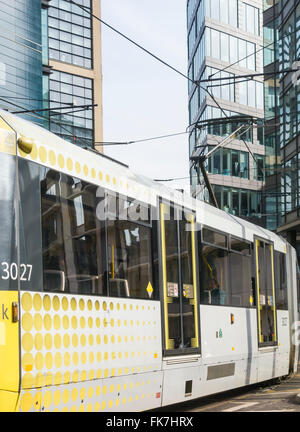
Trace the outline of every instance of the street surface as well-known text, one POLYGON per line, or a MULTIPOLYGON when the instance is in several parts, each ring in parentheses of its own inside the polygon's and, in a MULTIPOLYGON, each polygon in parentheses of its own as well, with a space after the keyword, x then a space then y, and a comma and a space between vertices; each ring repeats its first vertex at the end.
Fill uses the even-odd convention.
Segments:
POLYGON ((270 382, 248 387, 243 389, 237 389, 232 391, 198 399, 187 403, 167 407, 160 409, 166 412, 243 412, 300 412, 300 399, 296 398, 300 391, 300 370, 298 366, 298 371, 295 375, 275 384, 270 382))

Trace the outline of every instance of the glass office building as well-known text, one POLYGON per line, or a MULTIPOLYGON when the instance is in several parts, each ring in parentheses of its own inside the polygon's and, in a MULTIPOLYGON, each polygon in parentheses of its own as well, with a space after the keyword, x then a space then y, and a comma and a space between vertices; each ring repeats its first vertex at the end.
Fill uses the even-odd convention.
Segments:
POLYGON ((48 116, 45 126, 58 135, 80 146, 101 149, 101 145, 97 144, 102 141, 102 104, 101 49, 100 22, 92 18, 91 13, 100 17, 100 2, 96 0, 81 0, 77 1, 84 9, 65 0, 49 0, 44 2, 42 11, 43 33, 43 54, 44 76, 43 80, 44 98, 44 106, 52 109, 48 116), (57 107, 67 108, 59 111, 57 107))
POLYGON ((300 100, 300 82, 298 78, 299 72, 295 73, 291 70, 296 68, 295 61, 300 62, 300 2, 295 0, 279 0, 277 7, 278 8, 279 40, 278 66, 281 73, 279 76, 280 82, 280 93, 278 103, 278 107, 280 122, 279 138, 280 166, 280 193, 281 201, 278 205, 278 211, 280 214, 280 219, 276 230, 283 235, 297 248, 298 260, 300 264, 300 116, 299 112, 300 100))
MULTIPOLYGON (((38 109, 42 107, 42 57, 41 24, 40 13, 41 15, 41 6, 40 2, 27 0, 12 0, 10 1, 1 1, 0 14, 0 80, 1 108, 7 109, 11 111, 18 111, 38 109)), ((39 123, 39 119, 35 116, 31 115, 24 115, 24 117, 31 120, 39 123)))
POLYGON ((278 31, 279 23, 278 12, 279 14, 278 0, 265 0, 263 6, 264 6, 263 19, 264 45, 264 92, 265 112, 264 133, 265 155, 265 177, 264 200, 266 212, 266 227, 271 230, 276 230, 277 226, 281 224, 281 213, 280 208, 282 199, 280 190, 281 178, 279 131, 279 124, 280 120, 279 115, 280 79, 279 68, 279 35, 278 31))
MULTIPOLYGON (((190 156, 196 157, 211 150, 226 137, 234 132, 242 125, 241 120, 201 126, 206 120, 239 117, 243 115, 264 118, 264 85, 262 76, 257 76, 250 80, 237 79, 235 76, 262 73, 263 69, 263 61, 262 0, 189 0, 187 4, 188 48, 189 106, 189 122, 190 126, 189 149, 190 156), (213 78, 213 81, 207 82, 207 78, 213 78)), ((265 163, 265 152, 262 126, 257 123, 254 127, 244 131, 243 135, 236 133, 227 143, 225 147, 214 152, 207 162, 207 169, 219 207, 233 214, 248 218, 260 224, 264 224, 264 215, 262 189, 265 181, 264 169, 265 163)), ((191 188, 192 194, 198 198, 208 200, 207 190, 199 187, 199 177, 192 162, 190 168, 191 188)))
POLYGON ((37 122, 58 135, 80 146, 102 150, 101 142, 103 141, 102 110, 101 38, 100 22, 91 16, 92 12, 96 17, 101 17, 100 0, 77 0, 78 6, 64 0, 11 0, 10 2, 0 1, 0 16, 0 92, 1 108, 20 113, 25 110, 37 110, 36 113, 20 114, 33 121, 37 122))

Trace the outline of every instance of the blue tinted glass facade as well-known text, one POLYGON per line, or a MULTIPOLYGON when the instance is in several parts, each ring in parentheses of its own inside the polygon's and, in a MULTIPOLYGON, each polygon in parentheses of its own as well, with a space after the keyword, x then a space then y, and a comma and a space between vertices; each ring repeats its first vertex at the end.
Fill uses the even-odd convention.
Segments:
MULTIPOLYGON (((42 60, 41 37, 41 2, 38 0, 10 0, 9 2, 1 1, 0 16, 0 83, 1 107, 11 111, 16 110, 28 109, 30 110, 42 108, 42 60)), ((33 116, 26 116, 32 120, 33 116)))
POLYGON ((80 146, 93 147, 93 109, 84 109, 80 108, 76 109, 77 106, 81 106, 86 105, 91 106, 93 103, 93 82, 91 79, 58 71, 53 71, 49 80, 49 98, 51 111, 49 115, 49 129, 56 134, 69 141, 80 146), (55 107, 67 106, 72 103, 75 107, 64 110, 64 114, 60 115, 55 109, 55 107))
POLYGON ((295 67, 294 61, 300 62, 300 3, 295 0, 279 1, 279 3, 279 71, 282 72, 280 76, 279 115, 280 128, 279 133, 280 159, 281 166, 280 173, 280 190, 278 194, 281 200, 278 210, 281 214, 281 218, 278 230, 287 237, 290 242, 298 251, 298 258, 300 263, 300 155, 300 84, 296 74, 288 70, 295 67))
POLYGON ((78 3, 88 10, 85 11, 76 5, 64 0, 52 0, 48 15, 49 37, 49 58, 53 60, 59 61, 81 67, 92 68, 92 22, 89 10, 91 10, 91 4, 90 0, 79 0, 78 3))
POLYGON ((253 2, 239 0, 187 0, 187 29, 188 63, 189 123, 190 127, 189 146, 190 159, 191 192, 197 198, 207 200, 205 183, 198 165, 194 163, 198 156, 207 154, 209 148, 213 149, 222 138, 227 136, 226 149, 217 151, 208 158, 206 168, 220 207, 242 217, 249 218, 256 223, 263 224, 264 211, 253 204, 252 196, 260 196, 264 181, 261 167, 264 162, 264 150, 262 136, 262 128, 258 125, 247 130, 242 130, 242 135, 236 132, 245 122, 235 118, 251 113, 255 117, 263 117, 264 105, 264 84, 260 76, 253 80, 237 80, 236 77, 254 72, 258 73, 262 72, 263 64, 262 49, 263 41, 260 19, 262 12, 262 3, 249 4, 253 2), (212 121, 210 125, 205 124, 207 120, 212 121), (257 153, 257 159, 251 156, 257 153), (226 116, 231 121, 224 121, 226 116), (232 192, 228 193, 231 186, 232 192))

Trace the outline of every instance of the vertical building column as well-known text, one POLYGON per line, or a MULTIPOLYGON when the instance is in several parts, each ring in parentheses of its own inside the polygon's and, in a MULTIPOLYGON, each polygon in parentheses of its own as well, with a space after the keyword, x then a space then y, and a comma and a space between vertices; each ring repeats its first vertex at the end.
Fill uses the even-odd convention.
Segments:
MULTIPOLYGON (((103 141, 103 120, 102 97, 102 66, 101 29, 101 25, 100 21, 93 17, 92 27, 93 29, 93 58, 94 78, 93 95, 94 103, 98 105, 94 110, 94 127, 95 149, 101 152, 103 151, 103 146, 98 143, 103 141)), ((101 18, 101 8, 99 0, 92 0, 92 11, 95 16, 101 18)))

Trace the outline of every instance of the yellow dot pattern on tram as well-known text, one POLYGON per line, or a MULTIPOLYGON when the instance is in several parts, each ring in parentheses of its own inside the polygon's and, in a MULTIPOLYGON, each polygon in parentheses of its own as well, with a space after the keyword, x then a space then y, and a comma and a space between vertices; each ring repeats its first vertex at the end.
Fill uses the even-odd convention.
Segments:
MULTIPOLYGON (((21 312, 20 316, 21 330, 21 350, 22 388, 20 400, 20 411, 51 410, 55 409, 72 411, 87 410, 95 411, 98 406, 100 411, 105 404, 105 410, 118 410, 122 405, 125 410, 131 409, 126 404, 149 397, 157 407, 158 401, 155 396, 160 391, 161 347, 160 324, 160 303, 156 302, 130 299, 117 299, 66 294, 23 292, 21 296, 21 312), (129 396, 122 386, 129 382, 129 396), (100 393, 106 397, 102 401, 100 393), (75 399, 76 389, 79 394, 75 399), (118 391, 122 387, 122 392, 118 391)), ((144 404, 135 409, 144 409, 148 406, 144 404)))
POLYGON ((138 185, 132 182, 128 183, 126 179, 119 179, 114 174, 116 173, 103 172, 103 170, 98 170, 93 166, 89 166, 88 162, 75 157, 72 157, 68 154, 65 155, 57 151, 52 148, 48 149, 48 145, 44 144, 38 145, 35 142, 29 155, 18 149, 19 156, 26 158, 58 170, 58 171, 62 170, 70 175, 79 176, 86 180, 90 180, 91 182, 100 181, 106 188, 109 184, 112 188, 116 188, 123 190, 123 192, 138 195, 140 199, 147 197, 149 200, 152 196, 151 192, 147 189, 142 190, 138 185))

